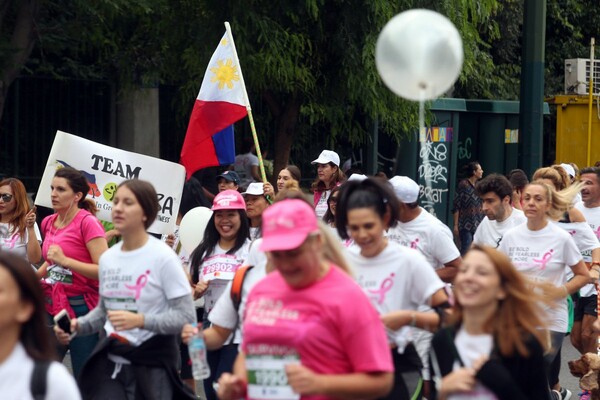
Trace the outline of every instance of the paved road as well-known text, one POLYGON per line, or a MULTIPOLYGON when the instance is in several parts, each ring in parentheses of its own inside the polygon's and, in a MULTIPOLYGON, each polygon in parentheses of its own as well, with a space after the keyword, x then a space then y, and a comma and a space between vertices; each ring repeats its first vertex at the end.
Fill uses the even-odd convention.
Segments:
POLYGON ((573 394, 570 400, 578 400, 577 394, 580 392, 579 383, 579 379, 571 375, 569 371, 568 365, 568 361, 580 358, 579 352, 572 346, 570 342, 570 338, 567 336, 564 340, 562 350, 562 361, 560 375, 560 380, 561 386, 565 387, 570 390, 573 394))

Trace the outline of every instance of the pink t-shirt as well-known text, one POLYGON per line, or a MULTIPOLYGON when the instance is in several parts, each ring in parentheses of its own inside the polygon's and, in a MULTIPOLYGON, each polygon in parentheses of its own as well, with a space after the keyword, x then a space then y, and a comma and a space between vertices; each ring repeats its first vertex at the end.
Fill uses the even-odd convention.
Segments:
POLYGON ((97 305, 98 299, 98 280, 88 278, 76 272, 55 264, 47 259, 48 248, 55 243, 60 246, 65 256, 86 263, 93 262, 86 245, 91 240, 100 237, 105 237, 104 229, 98 219, 88 211, 80 209, 72 221, 65 227, 57 229, 54 224, 59 214, 53 214, 45 218, 42 222, 42 229, 45 237, 42 247, 42 254, 48 265, 48 275, 42 282, 47 297, 52 298, 52 303, 47 303, 47 310, 53 315, 65 307, 73 317, 74 316, 66 298, 83 295, 87 305, 91 309, 97 305))
MULTIPOLYGON (((250 371, 249 363, 271 365, 271 370, 275 370, 278 362, 300 363, 315 372, 321 374, 341 374, 359 372, 393 372, 393 365, 383 325, 377 313, 358 285, 339 268, 333 266, 324 278, 311 286, 301 289, 292 289, 276 270, 258 283, 251 292, 247 302, 243 328, 244 334, 242 348, 246 355, 246 368, 250 371)), ((248 398, 252 398, 252 384, 256 374, 249 372, 248 398)), ((324 399, 324 396, 305 396, 306 399, 324 399)))

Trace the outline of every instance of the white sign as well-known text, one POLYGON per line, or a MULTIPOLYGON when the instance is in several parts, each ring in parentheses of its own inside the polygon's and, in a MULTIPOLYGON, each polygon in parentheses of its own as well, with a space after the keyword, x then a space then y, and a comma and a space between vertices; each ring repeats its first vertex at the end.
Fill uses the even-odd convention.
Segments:
POLYGON ((52 208, 50 184, 57 169, 68 166, 72 167, 82 172, 87 179, 90 187, 87 197, 95 201, 98 210, 97 217, 101 220, 112 221, 111 215, 112 201, 118 185, 124 180, 137 178, 151 182, 157 191, 160 208, 156 220, 148 230, 153 233, 166 234, 173 232, 180 204, 183 187, 185 180, 185 170, 183 166, 175 163, 148 156, 122 150, 90 141, 61 131, 57 131, 35 200, 35 205, 52 208))

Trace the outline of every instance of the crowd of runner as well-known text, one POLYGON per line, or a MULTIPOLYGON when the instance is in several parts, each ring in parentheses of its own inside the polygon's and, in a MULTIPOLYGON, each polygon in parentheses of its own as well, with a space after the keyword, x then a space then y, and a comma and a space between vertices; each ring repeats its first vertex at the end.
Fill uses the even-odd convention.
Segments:
MULTIPOLYGON (((119 184, 113 200, 111 224, 99 222, 84 174, 70 167, 58 169, 51 183, 52 214, 37 224, 37 209, 30 206, 23 183, 13 177, 0 181, 0 331, 0 392, 8 398, 36 398, 40 391, 49 399, 194 399, 197 395, 186 344, 203 329, 211 375, 203 381, 206 399, 422 399, 569 399, 574 395, 560 385, 561 347, 566 334, 580 353, 596 352, 597 293, 595 284, 600 274, 600 168, 562 164, 538 169, 530 178, 521 170, 484 175, 480 163, 471 161, 453 199, 453 231, 418 204, 422 187, 407 176, 367 176, 356 173, 346 177, 336 151, 324 150, 314 161, 316 176, 309 191, 302 190, 300 168, 290 165, 276 173, 276 186, 261 182, 251 146, 235 163, 216 177, 218 193, 210 193, 193 177, 185 183, 177 225, 188 211, 200 205, 213 211, 198 247, 188 255, 180 244, 178 230, 158 238, 147 232, 160 210, 152 183, 133 179, 119 184), (59 362, 69 350, 73 375, 59 362), (53 323, 62 312, 71 317, 67 326, 53 323)), ((591 393, 582 391, 578 398, 588 400, 591 393)))

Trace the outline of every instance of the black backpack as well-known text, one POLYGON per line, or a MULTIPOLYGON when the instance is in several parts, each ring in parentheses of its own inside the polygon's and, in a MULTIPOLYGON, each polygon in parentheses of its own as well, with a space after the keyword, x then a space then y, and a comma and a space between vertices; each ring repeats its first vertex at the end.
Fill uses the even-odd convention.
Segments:
POLYGON ((51 361, 46 361, 34 360, 34 367, 31 378, 30 390, 34 400, 44 400, 46 396, 47 386, 47 376, 51 361))

